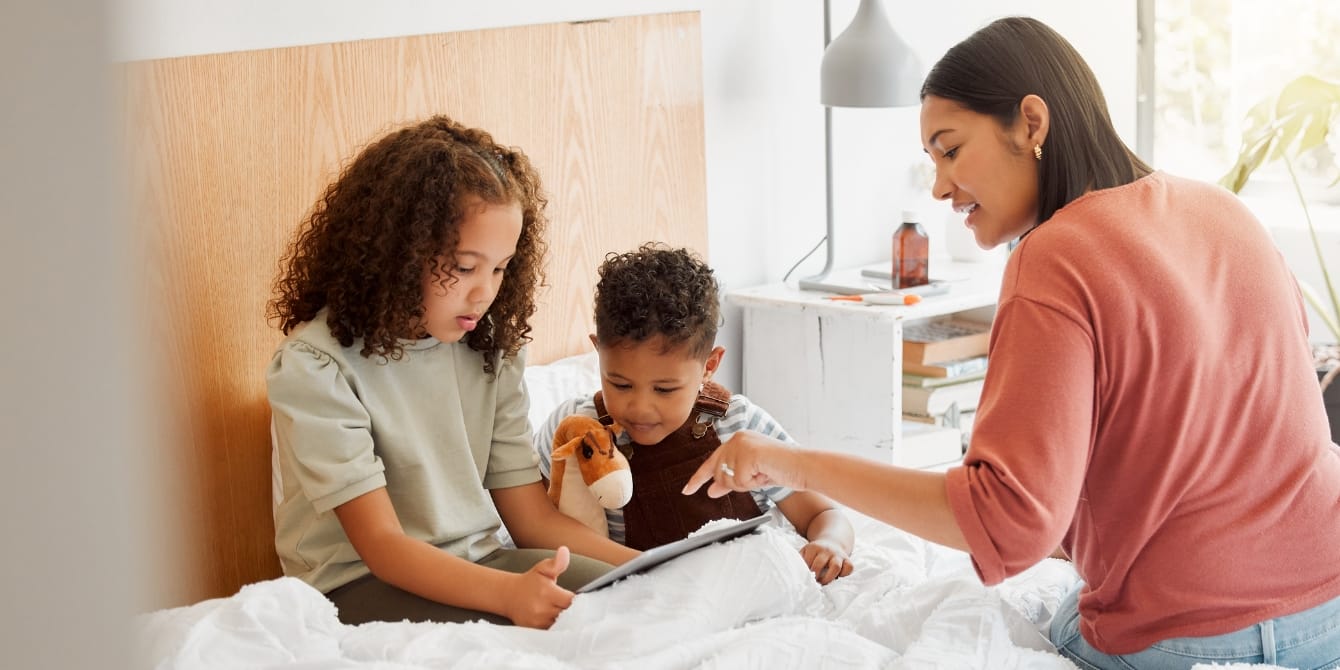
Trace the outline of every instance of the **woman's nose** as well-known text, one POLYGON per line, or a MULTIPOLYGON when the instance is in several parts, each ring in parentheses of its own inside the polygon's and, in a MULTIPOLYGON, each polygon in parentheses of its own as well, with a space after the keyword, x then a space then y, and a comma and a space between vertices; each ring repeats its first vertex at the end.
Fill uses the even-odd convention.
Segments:
POLYGON ((937 169, 931 185, 931 195, 938 200, 946 200, 951 198, 953 189, 950 181, 947 176, 941 170, 937 169))

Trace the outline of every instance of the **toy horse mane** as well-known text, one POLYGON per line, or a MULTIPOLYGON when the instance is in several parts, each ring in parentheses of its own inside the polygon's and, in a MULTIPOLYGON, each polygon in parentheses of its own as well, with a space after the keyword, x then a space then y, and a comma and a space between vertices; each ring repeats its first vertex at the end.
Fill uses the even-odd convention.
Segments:
POLYGON ((559 511, 578 520, 599 533, 608 537, 605 509, 617 509, 627 504, 632 494, 632 476, 628 461, 616 447, 614 437, 617 431, 615 426, 606 426, 594 419, 583 415, 571 415, 562 420, 555 432, 551 456, 552 470, 548 493, 559 511))

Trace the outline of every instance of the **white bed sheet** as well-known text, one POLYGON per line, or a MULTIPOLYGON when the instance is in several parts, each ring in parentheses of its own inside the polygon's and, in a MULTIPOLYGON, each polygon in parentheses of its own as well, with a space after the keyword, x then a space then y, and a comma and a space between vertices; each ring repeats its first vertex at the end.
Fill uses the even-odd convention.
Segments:
POLYGON ((338 622, 334 606, 318 592, 297 579, 283 578, 250 585, 231 597, 142 615, 135 624, 143 668, 638 668, 642 670, 693 668, 1074 668, 1055 653, 1040 631, 1077 577, 1068 563, 1050 559, 995 588, 981 586, 964 554, 942 548, 856 515, 857 535, 853 574, 820 588, 798 555, 801 538, 780 523, 738 540, 701 549, 596 592, 579 595, 548 632, 488 624, 373 623, 349 627, 338 622))

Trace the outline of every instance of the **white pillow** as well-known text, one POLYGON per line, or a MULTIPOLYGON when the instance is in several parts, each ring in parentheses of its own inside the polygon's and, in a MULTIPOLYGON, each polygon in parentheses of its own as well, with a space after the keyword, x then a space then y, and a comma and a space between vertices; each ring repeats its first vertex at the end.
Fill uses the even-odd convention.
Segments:
POLYGON ((524 372, 524 379, 530 402, 528 416, 533 431, 538 430, 561 403, 578 396, 594 394, 600 387, 598 355, 594 351, 568 357, 547 364, 527 367, 524 372))

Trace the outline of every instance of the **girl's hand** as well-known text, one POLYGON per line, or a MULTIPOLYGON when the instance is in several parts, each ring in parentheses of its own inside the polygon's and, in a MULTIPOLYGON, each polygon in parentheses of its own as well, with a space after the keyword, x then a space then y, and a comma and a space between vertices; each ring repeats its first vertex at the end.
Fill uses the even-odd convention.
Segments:
POLYGON ((852 572, 853 567, 849 557, 845 551, 835 543, 825 540, 809 541, 800 551, 802 557, 821 585, 826 585, 838 578, 847 576, 852 572))
POLYGON ((503 596, 505 604, 503 614, 518 626, 547 629, 555 622, 558 615, 570 605, 575 595, 557 584, 557 578, 568 568, 570 556, 567 546, 560 546, 553 557, 541 561, 526 572, 514 576, 503 596))

